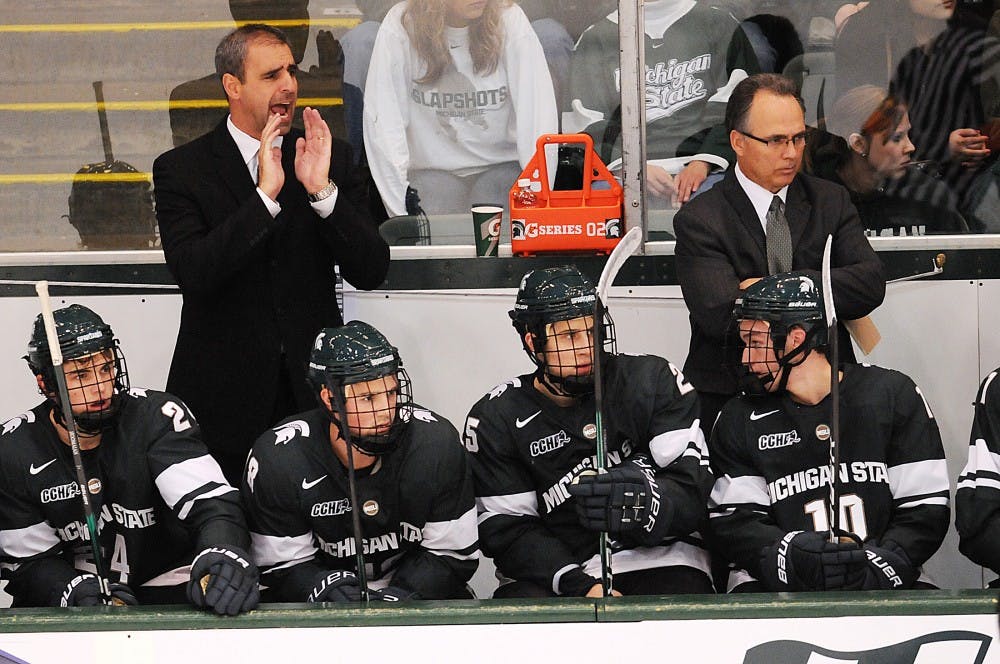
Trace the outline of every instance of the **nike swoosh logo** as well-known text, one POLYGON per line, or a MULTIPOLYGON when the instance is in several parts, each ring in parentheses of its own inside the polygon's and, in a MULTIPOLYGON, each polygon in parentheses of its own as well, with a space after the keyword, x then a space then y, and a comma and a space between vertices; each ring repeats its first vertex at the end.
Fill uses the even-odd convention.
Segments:
POLYGON ((302 483, 302 489, 306 490, 310 489, 327 477, 327 475, 324 475, 308 483, 304 477, 302 483))
POLYGON ((779 411, 779 409, 773 410, 758 414, 754 411, 752 411, 749 417, 751 421, 755 421, 763 418, 775 413, 779 411))
POLYGON ((532 421, 536 417, 542 412, 540 410, 523 420, 517 418, 515 424, 518 429, 522 428, 532 421))
POLYGON ((35 475, 41 472, 47 467, 56 461, 55 458, 36 468, 33 463, 29 466, 29 471, 31 475, 35 475))

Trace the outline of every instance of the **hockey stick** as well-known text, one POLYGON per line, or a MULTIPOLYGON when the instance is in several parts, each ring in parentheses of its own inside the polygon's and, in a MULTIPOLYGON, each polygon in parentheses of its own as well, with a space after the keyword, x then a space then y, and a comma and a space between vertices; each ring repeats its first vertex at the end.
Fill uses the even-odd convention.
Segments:
POLYGON ((839 351, 837 319, 832 290, 831 259, 833 236, 828 234, 823 256, 821 278, 824 310, 827 321, 829 352, 829 361, 831 366, 830 385, 830 399, 831 407, 830 414, 829 451, 830 483, 828 514, 829 518, 829 536, 831 542, 838 542, 837 532, 839 528, 839 493, 837 489, 840 465, 839 460, 839 351))
POLYGON ((354 459, 354 447, 347 420, 344 389, 344 384, 333 384, 331 394, 340 422, 339 428, 346 445, 349 497, 351 505, 352 525, 356 552, 355 552, 357 572, 362 602, 367 603, 369 599, 369 595, 363 547, 363 538, 359 507, 358 503, 354 459))
MULTIPOLYGON (((603 423, 603 376, 601 356, 603 345, 603 323, 605 311, 605 304, 610 286, 628 257, 632 255, 641 244, 642 232, 638 227, 632 227, 619 242, 609 256, 598 281, 594 309, 594 379, 597 473, 603 472, 607 464, 606 434, 603 423)), ((605 530, 600 533, 599 548, 601 563, 601 577, 604 598, 611 596, 613 585, 613 576, 609 535, 605 530)))
POLYGON ((48 282, 43 280, 35 284, 41 307, 41 311, 53 369, 58 389, 61 410, 68 435, 77 480, 83 505, 84 515, 101 596, 105 604, 112 604, 109 582, 100 548, 98 527, 90 497, 79 444, 79 435, 73 416, 71 403, 63 367, 63 361, 48 291, 48 282))

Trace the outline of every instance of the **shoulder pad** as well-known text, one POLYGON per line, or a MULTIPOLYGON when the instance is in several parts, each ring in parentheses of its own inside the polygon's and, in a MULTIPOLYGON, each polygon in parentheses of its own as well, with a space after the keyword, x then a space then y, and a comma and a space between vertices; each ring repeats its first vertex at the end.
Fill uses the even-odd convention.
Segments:
POLYGON ((487 393, 490 400, 495 399, 502 395, 508 388, 514 388, 516 389, 521 387, 521 381, 519 377, 517 377, 495 386, 487 393))
POLYGON ((5 435, 11 433, 24 423, 34 423, 36 418, 34 411, 28 411, 8 420, 2 424, 2 430, 0 430, 0 435, 5 435))
POLYGON ((298 435, 305 437, 310 437, 310 426, 305 420, 294 420, 283 424, 272 429, 275 435, 274 445, 286 444, 298 435))

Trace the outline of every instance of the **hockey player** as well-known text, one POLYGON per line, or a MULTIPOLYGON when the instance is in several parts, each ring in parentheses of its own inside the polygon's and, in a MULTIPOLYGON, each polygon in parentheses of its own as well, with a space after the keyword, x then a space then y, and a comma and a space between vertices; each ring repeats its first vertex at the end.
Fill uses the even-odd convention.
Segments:
POLYGON ((340 328, 325 328, 316 338, 309 362, 309 378, 320 407, 284 420, 257 440, 248 459, 242 490, 250 519, 254 554, 274 601, 346 602, 360 599, 349 489, 347 438, 352 443, 365 563, 372 600, 470 598, 466 585, 478 566, 479 553, 472 481, 457 431, 447 420, 412 403, 409 379, 396 349, 374 326, 353 320, 340 328), (348 433, 335 401, 342 397, 348 433))
POLYGON ((940 547, 950 520, 948 474, 938 426, 918 387, 903 373, 872 366, 844 365, 840 368, 839 532, 836 542, 829 542, 829 462, 831 366, 825 353, 827 329, 819 286, 804 272, 770 275, 750 286, 736 303, 733 315, 743 346, 741 359, 751 393, 728 401, 714 427, 710 447, 716 480, 710 500, 710 531, 715 549, 742 570, 730 575, 729 589, 743 591, 883 589, 934 587, 921 576, 920 566, 940 547))
MULTIPOLYGON (((971 434, 968 461, 966 466, 959 477, 956 494, 956 524, 959 536, 959 550, 974 562, 1000 574, 1000 388, 994 385, 1000 369, 990 373, 982 382, 974 405, 975 411, 971 434)), ((990 586, 997 586, 996 579, 990 586)))
MULTIPOLYGON (((54 315, 73 418, 78 429, 82 459, 114 603, 131 604, 190 602, 220 614, 234 615, 255 608, 259 597, 257 568, 247 554, 249 538, 237 490, 227 484, 220 469, 201 440, 198 424, 182 402, 166 393, 130 387, 125 360, 112 330, 95 312, 78 304, 54 311, 54 315)), ((3 425, 0 443, 0 558, 14 606, 88 606, 102 603, 67 430, 42 317, 36 317, 26 360, 46 401, 3 425)))
POLYGON ((708 555, 696 531, 704 524, 711 481, 704 438, 699 427, 697 394, 674 366, 660 357, 615 355, 615 338, 610 319, 602 321, 608 345, 601 349, 608 472, 595 472, 594 324, 595 286, 573 266, 534 270, 523 276, 511 318, 524 348, 538 369, 496 386, 472 407, 465 425, 465 444, 471 455, 478 504, 480 536, 484 552, 494 558, 502 582, 493 597, 601 596, 602 592, 598 532, 607 531, 611 538, 615 594, 713 593, 708 555))

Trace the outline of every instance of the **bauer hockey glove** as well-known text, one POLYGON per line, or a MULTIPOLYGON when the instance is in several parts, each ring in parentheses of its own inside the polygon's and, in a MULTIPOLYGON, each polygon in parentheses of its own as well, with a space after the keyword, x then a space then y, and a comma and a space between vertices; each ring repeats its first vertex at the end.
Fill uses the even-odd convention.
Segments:
POLYGON ((887 541, 880 546, 876 546, 872 543, 865 544, 863 551, 866 555, 867 567, 862 589, 866 590, 885 589, 906 589, 911 588, 919 576, 919 572, 910 562, 904 551, 893 542, 887 541))
POLYGON ((260 597, 258 579, 259 575, 257 567, 251 560, 248 554, 236 547, 213 547, 204 550, 193 560, 191 575, 187 588, 187 594, 190 602, 200 608, 212 609, 216 614, 234 616, 253 609, 258 605, 260 597))
POLYGON ((826 533, 811 531, 794 531, 787 534, 774 545, 766 548, 762 556, 762 581, 769 591, 815 591, 859 588, 864 577, 867 558, 864 551, 858 543, 852 539, 830 542, 826 533))
POLYGON ((591 473, 578 476, 568 488, 568 492, 574 497, 578 519, 583 527, 597 531, 603 531, 616 536, 643 528, 651 530, 660 507, 659 490, 653 484, 653 478, 636 464, 629 461, 599 474, 591 473))
POLYGON ((358 602, 361 598, 361 592, 357 577, 353 572, 347 570, 323 571, 316 579, 314 586, 307 599, 308 602, 358 602))
MULTIPOLYGON (((92 574, 82 574, 72 579, 61 594, 60 603, 61 607, 80 606, 96 606, 104 604, 104 599, 101 594, 98 578, 92 574)), ((135 606, 139 604, 132 590, 126 585, 119 583, 110 583, 109 587, 111 594, 111 605, 135 606)))

